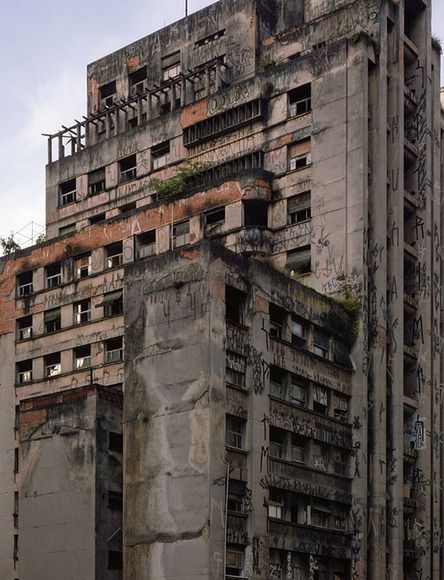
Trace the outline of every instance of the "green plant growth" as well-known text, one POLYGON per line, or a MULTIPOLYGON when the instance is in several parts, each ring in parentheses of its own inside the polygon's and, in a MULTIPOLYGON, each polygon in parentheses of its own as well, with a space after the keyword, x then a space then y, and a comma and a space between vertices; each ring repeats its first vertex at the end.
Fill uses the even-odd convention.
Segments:
POLYGON ((361 304, 359 300, 355 298, 346 295, 342 297, 334 298, 334 301, 342 308, 332 308, 329 315, 329 321, 332 331, 341 333, 346 343, 350 348, 354 343, 358 335, 361 310, 361 304))
POLYGON ((191 162, 186 162, 179 166, 175 175, 165 180, 163 180, 156 178, 151 178, 148 184, 149 188, 160 198, 167 197, 175 194, 179 194, 193 187, 195 183, 195 177, 209 167, 205 163, 189 161, 191 162))
POLYGON ((46 240, 46 234, 42 233, 38 235, 35 241, 36 244, 40 244, 45 242, 46 240))
POLYGON ((12 234, 7 238, 0 237, 0 246, 2 250, 3 255, 8 255, 13 253, 21 249, 20 245, 14 240, 14 235, 12 234))
POLYGON ((432 46, 433 46, 438 50, 441 55, 443 51, 442 48, 442 44, 441 40, 436 34, 432 34, 432 46))

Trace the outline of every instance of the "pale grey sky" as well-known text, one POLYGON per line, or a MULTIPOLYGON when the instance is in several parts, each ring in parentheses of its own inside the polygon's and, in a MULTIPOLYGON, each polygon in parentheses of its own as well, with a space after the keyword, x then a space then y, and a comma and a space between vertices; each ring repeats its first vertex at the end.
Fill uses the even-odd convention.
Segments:
MULTIPOLYGON (((33 221, 44 225, 44 178, 46 159, 46 142, 41 133, 56 132, 63 124, 67 125, 86 112, 86 64, 184 16, 184 0, 120 0, 0 0, 1 19, 0 24, 0 206, 0 235, 6 236, 33 221)), ((444 0, 433 0, 434 18, 434 32, 444 40, 444 0)), ((189 13, 213 3, 214 0, 189 0, 189 13)))

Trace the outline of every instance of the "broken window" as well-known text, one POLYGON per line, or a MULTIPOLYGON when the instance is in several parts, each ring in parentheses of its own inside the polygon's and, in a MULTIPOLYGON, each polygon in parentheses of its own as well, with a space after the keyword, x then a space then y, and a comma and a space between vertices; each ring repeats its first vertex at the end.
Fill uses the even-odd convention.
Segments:
POLYGON ((151 151, 152 167, 153 171, 157 170, 169 164, 170 158, 170 141, 167 141, 152 147, 151 151))
POLYGON ((293 345, 302 348, 306 346, 306 324, 302 321, 298 319, 293 318, 291 321, 291 341, 293 345))
POLYGON ((289 117, 298 116, 305 114, 311 111, 312 108, 311 103, 311 84, 309 83, 294 89, 288 93, 288 113, 289 117))
POLYGON ((91 345, 84 345, 74 349, 74 370, 80 370, 91 366, 91 345))
POLYGON ((45 268, 45 288, 53 288, 61 285, 62 281, 61 262, 55 262, 45 268))
POLYGON ((172 242, 173 248, 181 247, 189 243, 189 220, 172 225, 172 242))
POLYGON ((305 450, 307 442, 305 438, 299 435, 292 433, 291 438, 291 461, 298 463, 305 463, 305 454, 306 454, 305 450))
POLYGON ((229 479, 228 502, 227 506, 229 511, 240 513, 244 513, 244 506, 245 490, 246 484, 242 481, 231 479, 229 479))
POLYGON ((32 359, 28 359, 20 362, 16 364, 17 376, 17 384, 23 384, 32 381, 33 377, 33 363, 32 359))
POLYGON ((271 457, 276 458, 282 459, 286 459, 286 445, 287 435, 285 431, 281 429, 274 427, 270 426, 269 447, 269 452, 271 457))
POLYGON ((59 236, 61 236, 69 234, 76 232, 76 225, 74 222, 73 224, 69 224, 60 228, 59 229, 59 236))
POLYGON ((105 363, 112 363, 119 362, 123 360, 123 337, 117 337, 112 339, 105 341, 105 363))
POLYGON ((248 227, 268 227, 268 202, 260 200, 246 200, 243 202, 244 214, 244 225, 248 227))
POLYGON ((204 98, 210 94, 214 93, 216 89, 217 73, 218 69, 225 63, 225 55, 222 55, 199 66, 196 74, 193 79, 194 99, 196 101, 204 98))
POLYGON ((74 312, 74 324, 80 324, 85 323, 89 321, 91 316, 91 303, 89 299, 84 300, 80 301, 73 304, 74 312))
POLYGON ((21 273, 17 277, 17 293, 18 297, 26 296, 33 293, 33 272, 31 271, 21 273))
POLYGON ((328 358, 329 350, 329 336, 326 332, 321 329, 316 327, 314 331, 313 348, 313 353, 323 358, 328 358))
POLYGON ((311 508, 311 515, 309 525, 325 528, 328 528, 331 514, 330 509, 313 505, 311 508))
POLYGON ((61 356, 60 352, 56 353, 53 353, 44 357, 44 361, 45 377, 50 378, 61 374, 61 356))
POLYGON ((307 274, 311 272, 311 245, 306 245, 287 252, 287 257, 286 268, 293 274, 307 274))
POLYGON ((226 420, 226 445, 233 448, 238 449, 244 449, 244 442, 245 420, 241 418, 229 415, 227 415, 226 420))
POLYGON ((88 194, 91 196, 96 195, 104 191, 106 186, 105 167, 102 167, 89 173, 88 174, 88 194))
POLYGON ((119 453, 123 453, 123 434, 121 433, 114 432, 110 431, 109 434, 109 440, 108 447, 110 451, 118 452, 119 453))
POLYGON ((331 460, 333 471, 335 474, 346 476, 348 473, 348 466, 347 457, 346 453, 341 450, 337 448, 331 448, 331 460))
POLYGON ((289 381, 286 400, 290 402, 299 406, 306 406, 307 402, 307 391, 308 389, 306 381, 300 377, 290 372, 289 377, 289 381))
POLYGON ((44 333, 50 333, 55 332, 61 329, 61 308, 55 308, 55 309, 44 311, 44 333))
POLYGON ((284 497, 282 492, 278 490, 272 488, 269 490, 268 513, 268 518, 282 519, 284 510, 284 497))
POLYGON ((122 511, 123 509, 123 496, 122 492, 113 491, 109 490, 108 493, 108 508, 114 511, 122 511))
POLYGON ((28 339, 32 337, 32 327, 33 323, 32 316, 30 315, 17 320, 17 340, 24 340, 28 339))
POLYGON ((313 409, 314 411, 323 415, 328 415, 328 400, 329 402, 328 390, 326 387, 319 385, 313 385, 313 409))
POLYGON ((103 303, 104 309, 104 316, 109 317, 118 315, 122 314, 123 310, 123 290, 118 291, 109 293, 104 295, 104 299, 103 303))
POLYGON ((108 107, 112 107, 114 103, 116 94, 116 80, 106 84, 99 87, 100 105, 100 110, 104 109, 108 107))
POLYGON ((241 388, 245 388, 245 378, 246 360, 244 356, 228 351, 227 350, 226 357, 226 381, 228 384, 236 386, 241 388))
POLYGON ((121 266, 123 262, 123 243, 124 242, 121 241, 111 244, 105 248, 106 260, 106 268, 109 269, 121 266))
POLYGON ((129 75, 129 82, 130 96, 135 96, 143 94, 147 89, 147 67, 145 66, 135 71, 129 75))
POLYGON ((100 223, 106 220, 106 213, 102 213, 92 216, 89 220, 89 224, 92 225, 99 223, 100 223))
POLYGON ((242 571, 244 567, 244 552, 239 550, 234 547, 227 546, 226 555, 226 567, 225 578, 241 578, 242 571))
POLYGON ((290 197, 287 201, 287 222, 289 225, 298 223, 312 219, 311 218, 311 195, 310 191, 309 191, 290 197))
POLYGON ((287 318, 287 312, 283 309, 271 303, 270 302, 269 308, 270 330, 270 335, 274 338, 283 339, 286 320, 287 318))
POLYGON ((197 41, 196 40, 195 46, 198 47, 204 46, 209 44, 225 36, 226 31, 227 30, 223 29, 216 32, 197 41))
POLYGON ((230 286, 226 286, 225 290, 226 320, 238 324, 243 324, 245 311, 246 297, 245 293, 235 288, 230 286))
POLYGON ((162 58, 161 62, 162 76, 162 81, 166 82, 179 76, 181 72, 180 55, 180 51, 178 51, 173 53, 162 58))
POLYGON ((136 237, 136 241, 137 253, 139 259, 155 255, 156 251, 156 230, 151 230, 141 234, 136 237))
POLYGON ((120 206, 119 210, 121 214, 124 214, 129 212, 135 210, 137 206, 136 202, 132 202, 125 205, 121 206, 120 206))
POLYGON ((64 206, 76 202, 76 179, 72 179, 60 184, 59 194, 60 192, 59 202, 60 206, 64 206))
POLYGON ((204 214, 204 227, 211 226, 223 223, 225 220, 225 206, 219 208, 211 210, 204 214))
POLYGON ((288 147, 288 170, 290 171, 299 170, 311 165, 311 139, 306 139, 301 141, 300 141, 293 144, 288 147))
POLYGON ((76 279, 82 279, 88 277, 91 273, 91 255, 92 254, 88 253, 74 258, 74 267, 75 275, 76 279))
POLYGON ((137 177, 137 161, 136 154, 133 154, 119 161, 119 182, 124 183, 134 179, 137 177))

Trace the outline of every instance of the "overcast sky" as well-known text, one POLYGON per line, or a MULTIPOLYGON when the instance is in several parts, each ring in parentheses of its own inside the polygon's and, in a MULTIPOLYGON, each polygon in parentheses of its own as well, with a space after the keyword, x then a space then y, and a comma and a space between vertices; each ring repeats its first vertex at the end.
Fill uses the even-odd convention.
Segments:
MULTIPOLYGON (((86 112, 86 65, 91 62, 184 16, 184 0, 49 0, 0 0, 1 17, 0 28, 0 237, 18 230, 31 221, 44 224, 44 169, 46 162, 46 141, 40 133, 56 132, 61 126, 71 124, 74 118, 80 118, 86 112)), ((444 0, 433 0, 435 33, 444 40, 444 0)), ((189 0, 189 12, 193 12, 212 3, 214 0, 189 0)))

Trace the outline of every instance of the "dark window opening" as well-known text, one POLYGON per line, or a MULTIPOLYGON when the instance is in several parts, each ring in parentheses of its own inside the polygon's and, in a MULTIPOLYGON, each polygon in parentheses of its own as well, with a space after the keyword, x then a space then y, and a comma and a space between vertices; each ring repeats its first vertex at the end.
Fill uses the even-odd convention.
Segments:
POLYGON ((237 324, 244 324, 244 319, 246 300, 246 294, 239 290, 230 286, 226 286, 225 289, 226 318, 227 321, 233 322, 237 324))
POLYGON ((119 182, 122 183, 135 179, 137 176, 137 159, 135 154, 127 157, 119 161, 119 182))
POLYGON ((132 202, 122 206, 121 205, 119 209, 121 214, 127 213, 136 209, 137 205, 136 202, 132 202))
POLYGON ((189 242, 189 225, 190 225, 189 221, 185 221, 172 225, 172 236, 173 248, 178 248, 188 244, 189 242))
POLYGON ((17 320, 17 336, 18 340, 23 340, 28 339, 32 337, 32 327, 33 323, 32 316, 27 316, 17 320))
POLYGON ((311 165, 311 139, 305 139, 307 140, 300 141, 289 146, 288 151, 288 170, 290 171, 299 170, 311 165))
POLYGON ((246 360, 244 356, 238 354, 233 352, 227 351, 226 356, 226 381, 228 384, 236 386, 241 388, 245 388, 245 380, 246 360))
POLYGON ((136 240, 137 244, 138 256, 139 258, 143 258, 151 256, 156 253, 156 230, 150 230, 152 231, 145 232, 137 236, 136 240))
POLYGON ((204 222, 205 226, 213 225, 223 223, 225 220, 225 205, 224 207, 218 208, 210 211, 204 214, 204 222))
POLYGON ((17 277, 17 293, 19 297, 25 296, 31 294, 33 291, 33 272, 31 271, 21 273, 17 277))
POLYGON ((293 318, 291 322, 291 341, 293 345, 298 347, 302 347, 302 348, 306 346, 306 324, 302 321, 298 319, 293 318))
POLYGON ((289 225, 294 224, 311 219, 311 195, 309 191, 288 198, 287 203, 287 214, 288 218, 287 220, 289 225))
POLYGON ((314 334, 313 349, 313 353, 324 358, 328 358, 329 350, 329 335, 319 328, 315 328, 314 334))
POLYGON ((116 292, 110 293, 104 295, 104 316, 109 317, 118 315, 122 314, 123 310, 123 294, 121 290, 116 292))
POLYGON ((147 67, 145 66, 135 71, 129 75, 129 79, 130 95, 134 96, 142 94, 146 91, 147 87, 147 67))
POLYGON ((166 82, 179 76, 181 72, 180 51, 175 52, 162 58, 161 62, 162 76, 162 81, 166 82))
POLYGON ((91 217, 89 220, 90 225, 94 225, 95 224, 100 223, 106 220, 106 214, 104 213, 99 213, 101 214, 97 214, 91 217))
POLYGON ((76 225, 74 222, 73 224, 69 224, 63 227, 59 228, 59 236, 61 236, 73 233, 76 231, 76 225))
POLYGON ((106 84, 99 87, 100 101, 101 108, 109 107, 113 106, 116 92, 116 80, 106 84))
POLYGON ((123 453, 123 435, 122 433, 112 432, 110 430, 109 435, 109 443, 108 447, 110 451, 118 452, 119 453, 123 453))
POLYGON ((92 254, 88 253, 81 256, 77 256, 74 260, 75 275, 76 279, 83 279, 87 277, 91 274, 91 255, 92 254))
POLYGON ((24 361, 19 362, 16 366, 17 372, 17 384, 23 384, 32 381, 33 377, 33 363, 32 358, 24 361))
POLYGON ((245 420, 235 416, 227 415, 226 420, 226 445, 233 448, 238 449, 244 449, 244 442, 245 420))
POLYGON ((61 357, 60 353, 54 353, 44 357, 45 376, 48 378, 61 374, 61 357))
POLYGON ((105 166, 89 173, 88 176, 88 191, 89 195, 93 196, 105 191, 106 184, 105 171, 105 166))
POLYGON ((91 366, 91 345, 83 345, 85 346, 78 347, 74 349, 74 370, 80 370, 91 366))
POLYGON ((284 335, 285 326, 286 320, 288 315, 286 311, 278 306, 270 303, 269 307, 270 327, 270 336, 275 337, 273 338, 283 339, 284 335))
POLYGON ((298 274, 307 274, 311 272, 311 246, 307 245, 287 252, 287 259, 286 266, 288 270, 293 273, 298 274))
POLYGON ((244 225, 248 227, 256 226, 257 227, 268 227, 268 202, 260 200, 247 200, 243 202, 244 210, 244 225))
POLYGON ((244 513, 245 501, 246 486, 245 482, 237 480, 231 479, 229 480, 228 501, 228 510, 233 512, 240 513, 244 513))
POLYGON ((221 30, 216 32, 204 38, 197 41, 196 40, 195 46, 198 47, 204 46, 213 42, 225 36, 226 31, 227 30, 223 29, 221 30))
POLYGON ((157 170, 167 165, 168 165, 170 157, 170 143, 171 142, 167 141, 155 146, 151 148, 152 168, 153 171, 157 170))
POLYGON ((44 312, 44 332, 49 333, 57 331, 61 329, 61 311, 59 307, 55 309, 49 310, 44 312))
POLYGON ((239 547, 235 545, 232 546, 228 545, 226 552, 226 565, 225 576, 227 579, 232 577, 237 578, 242 578, 241 574, 244 567, 244 552, 239 550, 239 547))
POLYGON ((123 243, 124 242, 121 241, 111 244, 105 248, 106 256, 106 268, 109 269, 121 266, 123 262, 123 243))
POLYGON ((288 113, 290 117, 302 115, 310 112, 312 108, 311 103, 311 84, 309 83, 296 88, 288 93, 289 110, 288 113))
POLYGON ((269 444, 269 452, 271 457, 282 459, 286 459, 286 447, 287 435, 285 431, 281 429, 274 427, 270 427, 269 444))
POLYGON ((73 304, 74 310, 74 324, 80 324, 88 322, 90 320, 91 310, 91 304, 89 299, 86 299, 73 304))
POLYGON ((60 184, 60 205, 63 206, 76 202, 76 179, 72 179, 60 184))
POLYGON ((105 362, 110 363, 121 362, 123 359, 123 337, 117 337, 112 339, 105 341, 105 362))
POLYGON ((61 262, 57 262, 50 265, 45 268, 45 274, 46 288, 53 288, 61 285, 62 281, 61 266, 61 262))

